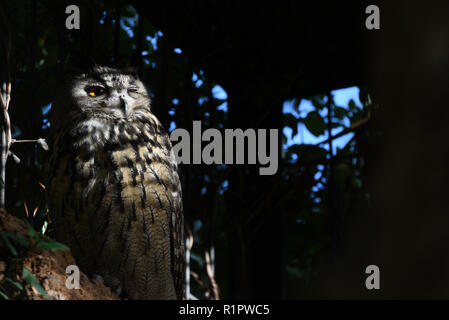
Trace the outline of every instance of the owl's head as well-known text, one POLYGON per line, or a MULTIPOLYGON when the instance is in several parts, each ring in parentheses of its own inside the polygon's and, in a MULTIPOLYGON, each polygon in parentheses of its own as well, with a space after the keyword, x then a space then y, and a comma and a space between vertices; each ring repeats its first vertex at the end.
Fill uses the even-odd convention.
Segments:
POLYGON ((83 73, 70 78, 59 93, 56 99, 54 107, 52 111, 57 118, 73 118, 73 116, 80 116, 84 118, 101 118, 107 120, 118 120, 122 119, 131 121, 139 117, 140 114, 150 112, 150 98, 147 89, 134 72, 126 70, 120 70, 107 67, 97 66, 86 73, 83 73))

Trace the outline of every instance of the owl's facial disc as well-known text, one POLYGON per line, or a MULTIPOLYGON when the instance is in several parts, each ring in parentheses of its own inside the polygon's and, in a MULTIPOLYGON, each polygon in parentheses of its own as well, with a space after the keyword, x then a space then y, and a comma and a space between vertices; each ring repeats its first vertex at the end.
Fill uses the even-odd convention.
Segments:
MULTIPOLYGON (((97 67, 93 71, 74 77, 70 85, 69 94, 75 111, 92 118, 101 118, 111 120, 126 120, 133 121, 143 116, 146 112, 150 112, 151 104, 151 100, 148 92, 144 84, 133 74, 125 71, 104 67, 97 67)), ((63 91, 60 96, 61 100, 68 98, 63 91)), ((64 111, 61 111, 61 116, 63 116, 64 111)))
POLYGON ((112 112, 118 111, 122 112, 124 117, 128 117, 132 110, 137 100, 140 96, 139 88, 135 86, 131 86, 125 89, 123 86, 112 86, 115 84, 113 82, 110 87, 105 83, 104 85, 96 84, 92 85, 88 85, 85 89, 87 95, 91 98, 93 102, 97 102, 100 108, 105 109, 111 109, 112 112))

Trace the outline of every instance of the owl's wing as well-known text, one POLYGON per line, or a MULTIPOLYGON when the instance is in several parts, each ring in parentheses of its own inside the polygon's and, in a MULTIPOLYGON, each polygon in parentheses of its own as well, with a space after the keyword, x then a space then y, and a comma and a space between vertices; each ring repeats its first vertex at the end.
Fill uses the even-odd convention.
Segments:
POLYGON ((170 223, 171 235, 172 268, 172 272, 174 281, 177 299, 185 299, 185 259, 184 236, 184 223, 181 185, 177 169, 177 163, 173 151, 170 149, 169 161, 173 169, 173 189, 172 193, 173 205, 173 209, 170 223))

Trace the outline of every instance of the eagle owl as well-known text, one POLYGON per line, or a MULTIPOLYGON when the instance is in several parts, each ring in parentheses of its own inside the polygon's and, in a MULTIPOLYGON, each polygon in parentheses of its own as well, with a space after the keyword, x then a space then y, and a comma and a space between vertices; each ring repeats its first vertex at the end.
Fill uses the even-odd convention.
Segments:
POLYGON ((182 299, 184 295, 184 266, 183 218, 181 192, 176 162, 169 138, 159 121, 151 111, 149 94, 141 81, 131 72, 98 66, 86 73, 69 78, 58 93, 52 108, 51 123, 52 133, 50 139, 53 147, 48 166, 48 202, 56 239, 69 245, 81 270, 88 274, 101 276, 106 285, 122 293, 124 297, 131 299, 182 299))

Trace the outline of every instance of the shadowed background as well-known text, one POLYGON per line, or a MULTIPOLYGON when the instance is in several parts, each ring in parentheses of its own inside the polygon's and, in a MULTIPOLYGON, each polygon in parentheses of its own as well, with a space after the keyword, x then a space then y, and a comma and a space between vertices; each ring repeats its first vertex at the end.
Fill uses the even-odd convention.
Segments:
MULTIPOLYGON (((245 6, 239 2, 203 1, 182 3, 178 1, 55 1, 22 0, 2 4, 3 18, 10 28, 12 93, 10 109, 14 136, 21 139, 45 137, 50 125, 47 118, 51 102, 65 73, 71 69, 92 63, 136 67, 153 94, 153 110, 167 129, 184 128, 191 131, 193 120, 202 120, 202 128, 278 128, 282 133, 288 127, 295 137, 305 129, 323 143, 299 142, 280 135, 280 164, 275 176, 260 176, 256 165, 180 165, 187 231, 193 240, 190 256, 190 293, 200 299, 217 298, 217 285, 222 298, 447 298, 447 184, 447 120, 448 14, 446 6, 432 7, 398 1, 393 4, 380 4, 381 30, 369 31, 365 27, 367 1, 352 5, 323 1, 260 2, 245 6), (371 264, 379 265, 381 273, 381 291, 368 291, 365 287, 365 267, 371 264), (79 5, 81 13, 81 30, 65 29, 65 7, 71 4, 79 5), (333 90, 358 86, 360 95, 344 105, 337 105, 333 90), (344 144, 335 143, 341 133, 349 137, 344 144), (287 101, 291 106, 291 112, 284 109, 287 101)), ((34 145, 16 144, 12 149, 23 161, 18 165, 9 160, 6 173, 6 208, 17 216, 25 217, 24 200, 31 209, 39 206, 35 217, 28 217, 38 227, 48 219, 43 192, 39 185, 46 154, 34 145)), ((2 21, 1 37, 8 40, 6 25, 2 21)), ((2 47, 2 71, 6 64, 2 47)))

